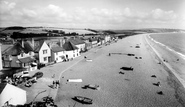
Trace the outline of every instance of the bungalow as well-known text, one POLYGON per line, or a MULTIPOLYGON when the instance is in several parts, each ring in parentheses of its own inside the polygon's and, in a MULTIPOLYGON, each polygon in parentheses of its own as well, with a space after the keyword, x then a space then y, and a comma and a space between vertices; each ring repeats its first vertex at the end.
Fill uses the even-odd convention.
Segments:
POLYGON ((19 88, 7 83, 6 84, 2 83, 0 83, 0 107, 6 106, 7 107, 9 106, 7 105, 15 105, 13 106, 20 105, 24 105, 26 102, 27 101, 26 96, 26 91, 22 89, 19 88))
POLYGON ((48 45, 47 45, 45 41, 40 41, 37 43, 35 43, 35 47, 34 52, 35 52, 35 56, 38 60, 38 63, 41 63, 46 64, 50 62, 51 62, 51 50, 48 45))
POLYGON ((63 47, 65 50, 66 59, 72 59, 79 56, 80 55, 78 47, 75 46, 72 42, 68 41, 64 43, 63 46, 63 47))
POLYGON ((12 46, 3 51, 2 58, 3 62, 3 66, 6 67, 10 67, 23 68, 27 68, 28 71, 31 71, 36 69, 37 68, 34 62, 35 61, 33 49, 30 43, 28 42, 24 42, 22 46, 21 45, 21 44, 17 42, 18 43, 16 43, 12 46))

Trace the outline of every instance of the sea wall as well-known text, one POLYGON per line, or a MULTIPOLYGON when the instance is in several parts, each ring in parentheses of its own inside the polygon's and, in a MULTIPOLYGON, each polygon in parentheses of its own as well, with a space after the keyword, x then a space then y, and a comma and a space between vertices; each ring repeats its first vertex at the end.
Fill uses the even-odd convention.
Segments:
POLYGON ((185 74, 184 75, 183 71, 185 67, 185 63, 183 59, 179 56, 173 53, 166 49, 166 47, 159 44, 149 36, 149 34, 145 36, 144 35, 144 39, 146 43, 152 52, 156 59, 158 64, 161 64, 168 73, 170 75, 167 77, 167 81, 170 86, 175 90, 175 95, 174 95, 180 103, 184 106, 185 106, 185 74))

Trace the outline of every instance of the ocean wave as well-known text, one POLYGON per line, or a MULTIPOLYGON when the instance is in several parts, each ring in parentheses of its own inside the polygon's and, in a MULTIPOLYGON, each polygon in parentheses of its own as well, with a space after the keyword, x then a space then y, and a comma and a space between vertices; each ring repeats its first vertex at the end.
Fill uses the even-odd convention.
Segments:
POLYGON ((185 55, 179 52, 178 52, 171 48, 167 46, 162 43, 155 40, 151 37, 150 36, 149 34, 148 36, 151 40, 157 44, 158 44, 164 47, 168 50, 176 54, 177 55, 178 55, 185 60, 185 55))

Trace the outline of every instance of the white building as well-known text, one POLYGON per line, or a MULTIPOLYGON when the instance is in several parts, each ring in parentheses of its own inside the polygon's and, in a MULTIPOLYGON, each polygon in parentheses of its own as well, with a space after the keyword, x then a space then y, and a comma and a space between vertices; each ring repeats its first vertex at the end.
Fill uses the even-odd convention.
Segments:
POLYGON ((26 99, 26 91, 17 87, 13 86, 14 85, 0 83, 0 107, 4 106, 8 104, 15 105, 23 105, 25 104, 27 100, 26 99))
POLYGON ((79 56, 80 54, 78 47, 77 47, 72 43, 69 41, 67 42, 65 42, 63 46, 64 50, 65 48, 66 59, 72 59, 79 56))
POLYGON ((60 62, 64 61, 66 56, 65 51, 62 47, 56 46, 52 47, 51 48, 51 55, 52 61, 59 62, 60 62))
POLYGON ((35 55, 38 59, 39 63, 47 64, 47 63, 51 62, 51 50, 47 44, 45 43, 47 42, 41 41, 37 44, 36 45, 34 50, 35 54, 35 55))

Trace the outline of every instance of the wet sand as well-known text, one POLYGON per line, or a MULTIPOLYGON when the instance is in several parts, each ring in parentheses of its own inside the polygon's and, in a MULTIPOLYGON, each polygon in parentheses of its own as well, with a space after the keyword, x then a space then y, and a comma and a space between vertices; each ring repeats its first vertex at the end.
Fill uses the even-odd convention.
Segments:
MULTIPOLYGON (((177 96, 177 90, 169 84, 169 80, 174 84, 174 79, 172 82, 171 76, 161 64, 158 64, 158 60, 148 45, 147 45, 143 35, 139 35, 128 37, 118 41, 117 43, 113 43, 104 47, 100 48, 86 57, 92 59, 92 62, 89 62, 84 59, 80 61, 73 66, 66 70, 62 74, 61 83, 61 87, 58 91, 55 101, 59 107, 69 107, 67 106, 84 107, 88 106, 91 107, 150 107, 183 107, 180 103, 179 96, 177 96), (88 105, 82 104, 77 102, 72 99, 75 96, 81 96, 88 97, 93 99, 93 105, 88 105), (80 88, 88 84, 96 84, 100 86, 101 90, 84 89, 80 88), (80 83, 71 83, 67 82, 67 79, 81 79, 84 81, 80 83), (135 69, 132 71, 125 71, 120 69, 122 67, 127 67, 131 66, 135 69), (162 83, 161 84, 161 88, 152 84, 158 82, 162 83), (127 56, 128 52, 136 55, 134 56, 127 56), (157 94, 158 91, 163 91, 164 95, 157 94), (109 53, 124 53, 122 54, 112 54, 109 57, 109 53), (140 46, 140 48, 135 48, 136 44, 140 46), (142 57, 142 59, 137 59, 134 57, 142 57), (156 78, 151 77, 151 75, 156 75, 156 78), (118 72, 123 71, 124 75, 118 72)), ((60 69, 55 67, 54 69, 60 69)))

